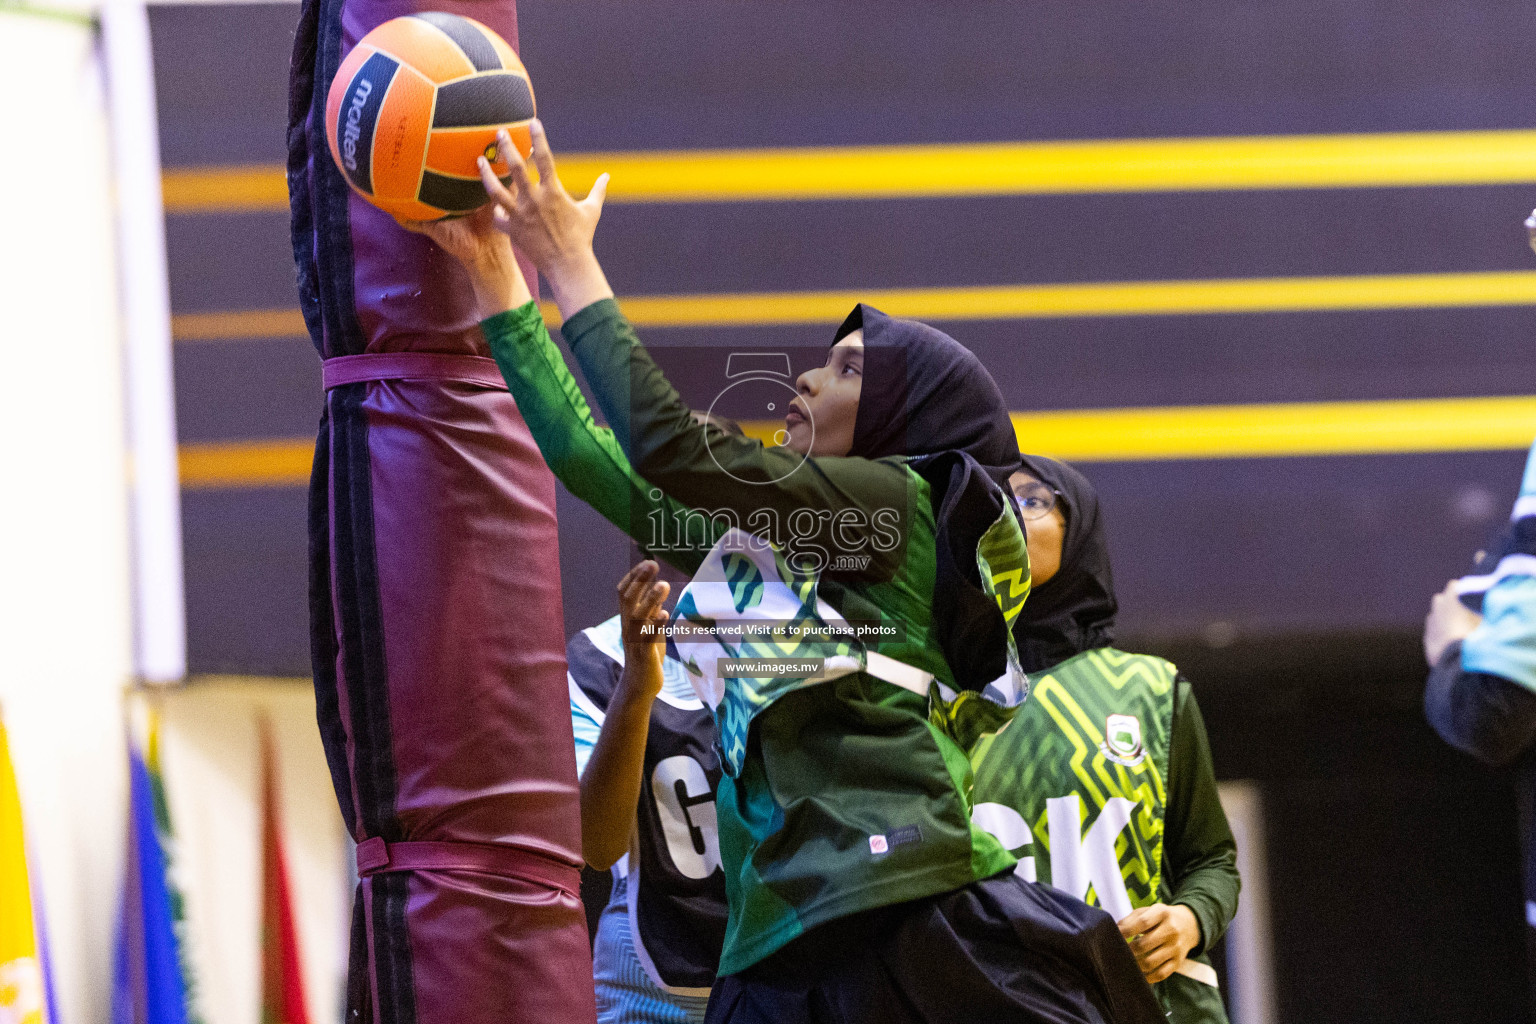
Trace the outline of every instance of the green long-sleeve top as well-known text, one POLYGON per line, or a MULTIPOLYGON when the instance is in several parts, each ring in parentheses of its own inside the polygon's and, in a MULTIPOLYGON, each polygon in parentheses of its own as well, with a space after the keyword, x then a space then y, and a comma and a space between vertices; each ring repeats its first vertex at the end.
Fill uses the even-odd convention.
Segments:
MULTIPOLYGON (((481 326, 545 461, 566 486, 648 550, 689 572, 696 568, 711 541, 730 524, 748 530, 810 508, 821 532, 802 537, 836 551, 850 542, 849 522, 870 522, 877 511, 892 516, 900 543, 889 551, 870 546, 871 563, 859 574, 823 577, 817 592, 846 619, 896 624, 895 639, 877 644, 878 652, 953 682, 930 628, 935 572, 935 527, 927 484, 900 459, 805 458, 789 451, 699 425, 661 373, 613 301, 603 299, 567 320, 562 330, 612 431, 599 428, 533 303, 488 319, 481 326), (664 520, 701 542, 679 549, 656 544, 656 524, 664 520)), ((931 719, 925 697, 862 672, 789 693, 757 715, 740 775, 723 779, 717 795, 720 845, 730 912, 720 972, 733 974, 766 957, 809 928, 856 912, 952 890, 1007 869, 1015 862, 996 840, 969 820, 971 768, 965 751, 931 719)))
MULTIPOLYGON (((1181 677, 1176 685, 1169 754, 1168 801, 1164 814, 1163 865, 1159 889, 1159 902, 1188 906, 1199 924, 1202 939, 1189 955, 1208 964, 1208 953, 1222 937, 1236 912, 1241 882, 1237 868, 1236 844, 1219 798, 1205 726, 1190 684, 1181 677)), ((1228 1024, 1224 1006, 1217 990, 1177 973, 1155 987, 1172 1024, 1228 1024)))
POLYGON ((1202 939, 1194 954, 1203 954, 1222 937, 1236 912, 1241 883, 1237 869, 1236 844, 1219 798, 1206 728, 1190 684, 1181 678, 1176 687, 1169 760, 1168 801, 1164 819, 1165 829, 1163 902, 1188 905, 1199 923, 1202 939))

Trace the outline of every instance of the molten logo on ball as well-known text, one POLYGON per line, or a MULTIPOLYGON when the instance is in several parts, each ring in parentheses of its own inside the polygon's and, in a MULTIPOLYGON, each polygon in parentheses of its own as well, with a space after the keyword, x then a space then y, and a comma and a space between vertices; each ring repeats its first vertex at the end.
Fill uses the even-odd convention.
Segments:
POLYGON ((347 115, 342 145, 343 156, 346 168, 353 171, 357 171, 356 154, 356 146, 361 133, 360 124, 364 105, 373 88, 372 82, 365 79, 359 82, 347 115))

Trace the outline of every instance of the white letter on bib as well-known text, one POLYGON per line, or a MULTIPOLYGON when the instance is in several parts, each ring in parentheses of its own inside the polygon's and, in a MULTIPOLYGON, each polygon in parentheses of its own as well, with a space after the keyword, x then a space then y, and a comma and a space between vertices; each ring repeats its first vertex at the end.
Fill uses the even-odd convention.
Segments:
POLYGON ((986 802, 975 805, 972 812, 972 819, 975 824, 996 838, 1005 849, 1019 857, 1014 873, 1030 882, 1036 882, 1035 858, 1020 856, 1019 850, 1032 845, 1032 837, 1028 825, 1017 811, 1003 804, 986 802))
POLYGON ((1052 886, 1084 900, 1091 884, 1097 895, 1099 905, 1118 921, 1130 913, 1132 908, 1115 853, 1115 840, 1128 823, 1137 802, 1121 797, 1111 798, 1085 836, 1081 836, 1081 816, 1079 795, 1072 795, 1047 800, 1047 813, 1050 844, 1052 886))
POLYGON ((668 850, 677 869, 685 876, 696 879, 706 878, 720 867, 718 829, 714 796, 703 768, 693 757, 678 755, 660 761, 653 772, 652 789, 668 850))

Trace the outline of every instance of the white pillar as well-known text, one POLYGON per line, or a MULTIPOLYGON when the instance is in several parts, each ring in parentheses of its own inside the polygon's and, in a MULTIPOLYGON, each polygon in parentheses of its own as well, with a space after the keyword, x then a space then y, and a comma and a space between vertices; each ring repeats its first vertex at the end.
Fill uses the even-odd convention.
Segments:
POLYGON ((1233 1024, 1275 1024, 1279 1019, 1274 979, 1273 952, 1262 794, 1257 782, 1244 780, 1219 784, 1220 799, 1237 845, 1237 866, 1243 883, 1237 911, 1226 936, 1228 997, 1233 1024))
POLYGON ((134 625, 134 660, 139 679, 151 683, 177 682, 187 675, 180 498, 175 419, 171 323, 153 61, 147 14, 143 0, 105 0, 101 9, 102 47, 105 59, 112 164, 117 192, 116 220, 127 397, 128 438, 131 454, 130 518, 134 625))
POLYGON ((4 497, 0 504, 0 690, 49 928, 61 1015, 68 1022, 109 1020, 113 927, 120 888, 126 787, 121 695, 131 676, 129 546, 120 325, 114 232, 113 171, 97 37, 90 23, 0 9, 0 135, 5 141, 0 177, 6 224, 0 235, 0 356, 4 385, 0 400, 4 497))

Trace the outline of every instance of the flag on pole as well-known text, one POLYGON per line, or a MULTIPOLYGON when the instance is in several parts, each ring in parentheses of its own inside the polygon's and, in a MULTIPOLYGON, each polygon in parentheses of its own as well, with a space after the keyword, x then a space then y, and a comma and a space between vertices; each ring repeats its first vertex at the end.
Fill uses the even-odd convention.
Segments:
POLYGON ((46 987, 34 921, 32 896, 28 873, 20 803, 3 722, 0 722, 0 1022, 7 1024, 47 1024, 46 987))
POLYGON ((171 917, 171 927, 176 940, 177 961, 183 985, 183 999, 189 1024, 203 1024, 197 1009, 198 1004, 196 978, 191 956, 192 949, 187 922, 186 903, 179 880, 177 839, 172 824, 160 755, 161 736, 159 715, 152 708, 149 714, 145 761, 154 815, 155 834, 160 846, 164 867, 165 886, 171 917))
POLYGON ((42 884, 39 880, 34 889, 33 902, 34 928, 44 991, 45 1020, 50 1024, 61 1024, 59 1004, 55 988, 52 955, 48 937, 48 930, 44 903, 42 897, 42 884))
POLYGON ((262 946, 263 954, 262 999, 262 1024, 308 1024, 301 962, 283 844, 274 749, 269 722, 261 722, 263 793, 263 880, 262 946))
POLYGON ((141 755, 131 736, 128 744, 130 795, 127 863, 114 978, 113 1024, 199 1024, 190 1010, 190 969, 185 957, 183 900, 171 874, 174 839, 159 767, 157 721, 151 716, 147 758, 141 755))

